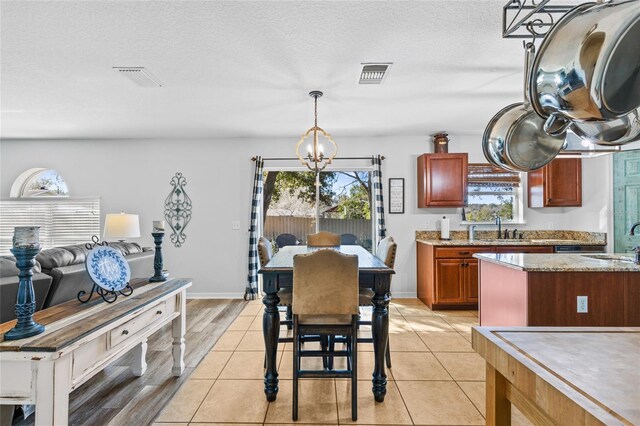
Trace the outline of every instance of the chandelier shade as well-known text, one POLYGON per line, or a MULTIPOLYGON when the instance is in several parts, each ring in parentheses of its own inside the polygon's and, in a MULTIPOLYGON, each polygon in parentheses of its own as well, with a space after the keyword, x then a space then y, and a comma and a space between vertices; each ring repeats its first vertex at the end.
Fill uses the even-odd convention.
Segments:
POLYGON ((301 137, 296 146, 296 154, 301 163, 311 170, 317 173, 325 168, 330 164, 337 154, 338 149, 337 145, 329 133, 318 126, 317 100, 324 94, 320 91, 313 91, 308 94, 314 98, 314 126, 307 130, 301 137), (324 138, 324 143, 319 139, 324 138), (329 148, 329 152, 324 150, 329 148))

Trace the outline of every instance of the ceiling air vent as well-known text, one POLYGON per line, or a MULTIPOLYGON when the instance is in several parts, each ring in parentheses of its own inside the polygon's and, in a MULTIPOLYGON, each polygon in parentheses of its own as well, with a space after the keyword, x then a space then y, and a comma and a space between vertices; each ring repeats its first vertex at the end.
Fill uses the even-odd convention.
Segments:
POLYGON ((145 68, 143 67, 113 67, 113 69, 123 76, 127 78, 133 82, 137 85, 143 87, 161 87, 163 86, 162 82, 145 68))
POLYGON ((386 77, 388 70, 392 63, 362 63, 362 70, 360 75, 359 84, 381 84, 386 77))

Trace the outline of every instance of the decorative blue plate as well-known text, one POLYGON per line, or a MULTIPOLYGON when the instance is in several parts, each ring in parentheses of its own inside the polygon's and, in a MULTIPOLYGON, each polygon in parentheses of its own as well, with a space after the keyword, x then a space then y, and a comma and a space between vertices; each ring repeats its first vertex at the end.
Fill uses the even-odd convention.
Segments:
POLYGON ((130 268, 127 262, 119 251, 109 246, 98 246, 89 252, 86 259, 86 268, 89 275, 95 284, 108 291, 118 291, 124 289, 127 285, 131 276, 130 268))

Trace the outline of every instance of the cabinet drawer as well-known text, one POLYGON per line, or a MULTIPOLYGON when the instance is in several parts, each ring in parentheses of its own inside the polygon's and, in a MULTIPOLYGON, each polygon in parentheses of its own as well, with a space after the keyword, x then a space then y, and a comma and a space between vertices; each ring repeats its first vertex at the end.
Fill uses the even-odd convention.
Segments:
POLYGON ((139 332, 171 315, 175 307, 175 303, 171 304, 175 300, 169 300, 160 302, 148 310, 139 314, 134 318, 117 327, 110 332, 110 337, 111 347, 114 347, 124 342, 139 332), (168 304, 173 306, 167 306, 168 304))
POLYGON ((435 258, 470 258, 473 254, 480 253, 491 253, 495 252, 494 247, 486 246, 480 246, 478 247, 436 247, 435 254, 435 258))

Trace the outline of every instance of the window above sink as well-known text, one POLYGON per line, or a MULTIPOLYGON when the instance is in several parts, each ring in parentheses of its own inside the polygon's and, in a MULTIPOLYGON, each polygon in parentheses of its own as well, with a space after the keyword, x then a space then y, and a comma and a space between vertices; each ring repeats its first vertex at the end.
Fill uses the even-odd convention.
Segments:
POLYGON ((468 165, 468 192, 467 205, 464 209, 463 224, 494 223, 496 215, 500 216, 503 224, 523 224, 523 203, 521 179, 521 174, 502 170, 487 164, 472 163, 468 165))

